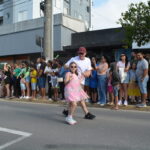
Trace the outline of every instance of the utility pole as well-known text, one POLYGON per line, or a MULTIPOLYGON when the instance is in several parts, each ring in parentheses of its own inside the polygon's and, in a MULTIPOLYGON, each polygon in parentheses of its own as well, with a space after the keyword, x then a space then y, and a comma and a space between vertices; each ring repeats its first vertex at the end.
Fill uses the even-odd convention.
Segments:
POLYGON ((47 61, 48 59, 53 60, 53 54, 54 56, 53 51, 53 0, 45 0, 45 4, 44 15, 45 15, 44 20, 44 55, 47 61))

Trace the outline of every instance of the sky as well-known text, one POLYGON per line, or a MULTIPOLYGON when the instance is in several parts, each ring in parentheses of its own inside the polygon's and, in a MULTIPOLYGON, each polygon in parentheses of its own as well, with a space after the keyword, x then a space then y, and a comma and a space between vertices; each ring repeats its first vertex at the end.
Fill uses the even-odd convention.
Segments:
POLYGON ((92 30, 96 30, 110 28, 120 27, 120 25, 116 23, 121 16, 121 13, 124 12, 129 9, 128 8, 129 4, 133 3, 146 2, 149 0, 93 0, 92 17, 92 30))

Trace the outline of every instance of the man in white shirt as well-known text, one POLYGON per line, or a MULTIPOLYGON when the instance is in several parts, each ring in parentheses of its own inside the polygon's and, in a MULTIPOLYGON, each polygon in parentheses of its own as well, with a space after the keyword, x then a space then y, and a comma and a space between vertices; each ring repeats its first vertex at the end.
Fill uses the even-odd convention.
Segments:
MULTIPOLYGON (((87 52, 85 47, 80 47, 78 50, 78 56, 74 57, 73 57, 65 64, 65 68, 68 68, 70 63, 73 62, 75 62, 77 65, 78 72, 79 76, 83 76, 81 77, 83 78, 81 83, 84 88, 85 80, 85 78, 90 76, 92 68, 91 66, 91 62, 89 58, 86 57, 87 52)), ((81 101, 80 104, 81 102, 81 106, 83 110, 85 113, 85 119, 94 119, 95 117, 95 115, 94 115, 89 112, 85 103, 85 101, 81 101)), ((63 114, 67 115, 69 113, 67 112, 69 111, 65 110, 64 109, 63 114)))

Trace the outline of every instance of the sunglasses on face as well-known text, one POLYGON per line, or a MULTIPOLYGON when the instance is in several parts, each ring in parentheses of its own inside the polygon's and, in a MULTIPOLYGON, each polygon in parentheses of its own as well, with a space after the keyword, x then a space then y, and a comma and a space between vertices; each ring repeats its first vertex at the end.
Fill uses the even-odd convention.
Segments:
POLYGON ((77 68, 77 66, 71 66, 71 68, 77 68))

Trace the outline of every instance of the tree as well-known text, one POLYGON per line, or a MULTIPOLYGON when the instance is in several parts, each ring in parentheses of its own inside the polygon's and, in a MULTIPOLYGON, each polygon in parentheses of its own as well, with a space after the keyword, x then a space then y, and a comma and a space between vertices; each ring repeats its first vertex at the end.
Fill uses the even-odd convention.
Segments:
POLYGON ((137 43, 139 47, 140 46, 143 45, 149 42, 150 42, 150 0, 146 3, 141 2, 137 4, 130 3, 129 8, 126 12, 121 14, 121 18, 120 18, 118 23, 122 25, 123 29, 125 30, 126 38, 125 42, 129 45, 132 46, 130 45, 134 42, 133 41, 137 43))

